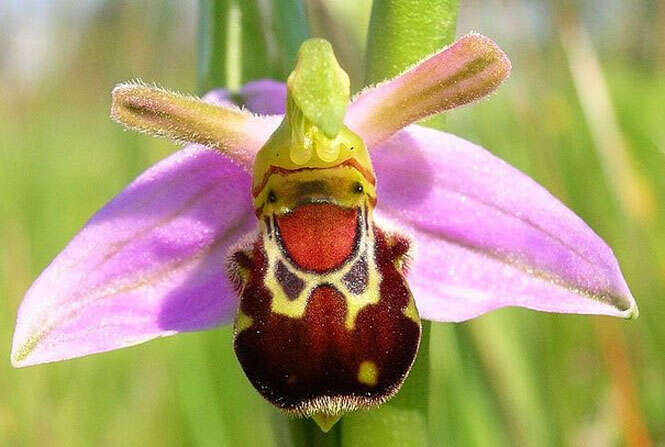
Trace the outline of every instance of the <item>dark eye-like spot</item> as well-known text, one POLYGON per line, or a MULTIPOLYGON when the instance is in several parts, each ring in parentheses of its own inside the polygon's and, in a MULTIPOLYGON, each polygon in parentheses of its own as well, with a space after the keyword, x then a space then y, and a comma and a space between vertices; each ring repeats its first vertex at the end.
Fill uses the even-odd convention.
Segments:
POLYGON ((268 202, 273 203, 275 203, 277 200, 277 198, 274 192, 275 191, 270 191, 267 198, 268 202))
POLYGON ((361 183, 357 182, 353 185, 353 192, 359 194, 363 192, 364 190, 363 186, 361 183))

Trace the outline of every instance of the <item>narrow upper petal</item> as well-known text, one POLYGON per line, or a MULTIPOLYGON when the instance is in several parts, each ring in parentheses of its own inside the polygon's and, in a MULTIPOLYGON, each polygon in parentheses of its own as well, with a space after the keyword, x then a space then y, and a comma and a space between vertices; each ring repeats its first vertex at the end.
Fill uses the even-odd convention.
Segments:
POLYGON ((377 215, 404 227, 415 236, 416 252, 408 278, 420 312, 424 318, 439 321, 462 321, 503 306, 521 306, 543 311, 636 317, 637 308, 610 248, 578 217, 533 180, 478 146, 455 136, 419 126, 411 126, 375 148, 373 161, 378 181, 377 215))
MULTIPOLYGON (((16 366, 24 366, 76 357, 128 346, 176 332, 204 329, 230 320, 235 312, 235 293, 224 272, 224 260, 230 245, 255 228, 250 192, 250 177, 245 168, 216 152, 197 145, 190 145, 146 171, 94 216, 81 231, 44 271, 29 289, 19 309, 12 349, 12 363, 16 366)), ((270 94, 261 94, 262 89, 258 86, 260 100, 251 111, 261 113, 270 112, 270 94)), ((276 118, 263 120, 265 124, 256 133, 268 136, 280 121, 276 118)), ((214 104, 222 103, 223 90, 207 94, 204 100, 214 104)), ((269 93, 275 88, 263 89, 269 93)))
POLYGON ((183 143, 198 143, 217 150, 244 167, 251 169, 254 156, 273 131, 272 119, 255 115, 226 102, 214 101, 214 97, 205 100, 172 92, 136 81, 117 85, 112 92, 111 118, 129 129, 183 143))
POLYGON ((478 100, 495 90, 508 75, 511 68, 509 59, 492 40, 482 35, 472 33, 463 37, 449 47, 425 59, 395 78, 362 91, 349 107, 346 117, 346 122, 349 127, 363 137, 366 144, 371 147, 408 125, 423 118, 478 100))

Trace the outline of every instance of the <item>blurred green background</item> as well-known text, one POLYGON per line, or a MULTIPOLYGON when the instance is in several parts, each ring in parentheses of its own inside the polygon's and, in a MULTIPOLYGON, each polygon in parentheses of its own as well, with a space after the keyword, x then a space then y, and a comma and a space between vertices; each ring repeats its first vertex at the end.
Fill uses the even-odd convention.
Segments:
MULTIPOLYGON (((665 444, 665 210, 661 205, 665 199, 665 1, 657 0, 634 2, 599 0, 561 1, 461 0, 458 36, 474 29, 495 39, 513 59, 513 75, 491 100, 448 114, 447 130, 482 145, 532 176, 584 218, 613 248, 642 313, 638 321, 620 321, 607 318, 543 314, 521 309, 503 309, 464 324, 433 324, 431 344, 430 434, 434 445, 572 445, 597 446, 665 444)), ((176 149, 175 145, 122 131, 108 119, 110 91, 116 82, 139 77, 179 91, 196 92, 197 1, 183 1, 81 1, 12 0, 0 2, 0 445, 54 446, 119 445, 281 445, 286 427, 282 418, 249 387, 232 353, 230 328, 163 339, 129 349, 56 364, 17 370, 10 368, 9 353, 16 309, 29 284, 94 212, 144 169, 176 149)), ((371 0, 308 0, 311 34, 330 38, 352 79, 362 79, 362 57, 371 0)))

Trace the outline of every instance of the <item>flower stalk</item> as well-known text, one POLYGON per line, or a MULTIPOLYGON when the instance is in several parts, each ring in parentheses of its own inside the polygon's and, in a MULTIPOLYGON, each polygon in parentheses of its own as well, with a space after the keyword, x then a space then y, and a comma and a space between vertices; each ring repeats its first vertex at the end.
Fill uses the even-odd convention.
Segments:
POLYGON ((458 0, 378 0, 373 2, 367 43, 366 64, 366 85, 372 85, 394 77, 416 62, 448 45, 453 42, 455 36, 459 4, 458 0))
POLYGON ((199 0, 198 51, 198 89, 200 94, 222 86, 235 93, 244 82, 265 78, 284 80, 293 67, 296 53, 302 42, 309 37, 304 8, 300 0, 283 0, 272 2, 262 2, 238 0, 199 0))
POLYGON ((234 92, 239 89, 244 80, 275 77, 273 65, 269 63, 269 51, 263 22, 257 2, 237 0, 200 0, 199 5, 200 13, 199 17, 198 82, 200 94, 222 85, 234 92))

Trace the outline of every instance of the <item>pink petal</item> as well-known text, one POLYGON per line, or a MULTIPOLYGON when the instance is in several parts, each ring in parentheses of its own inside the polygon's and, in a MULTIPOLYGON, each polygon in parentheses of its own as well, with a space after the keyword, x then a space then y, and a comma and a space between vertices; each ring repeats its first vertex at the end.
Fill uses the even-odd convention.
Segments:
POLYGON ((191 145, 149 169, 96 214, 38 278, 27 293, 20 307, 13 341, 12 362, 16 367, 65 359, 128 346, 176 332, 204 329, 230 320, 235 311, 235 294, 224 273, 224 261, 229 246, 256 227, 250 200, 250 178, 246 171, 214 152, 198 146, 191 145))
MULTIPOLYGON (((218 153, 197 145, 190 145, 147 170, 95 215, 31 286, 19 308, 12 350, 12 363, 17 367, 66 359, 128 346, 181 331, 201 330, 229 321, 235 313, 235 293, 224 272, 225 257, 230 246, 256 227, 250 196, 250 177, 246 170, 218 153)), ((258 81, 247 85, 243 90, 248 108, 255 113, 275 113, 275 103, 283 97, 283 84, 271 81, 258 81)), ((257 120, 255 135, 266 139, 280 122, 279 116, 257 120)), ((226 93, 221 89, 209 93, 203 99, 216 104, 225 103, 226 93)), ((255 152, 258 148, 249 146, 247 150, 255 152)))
POLYGON ((637 308, 610 248, 578 217, 533 180, 476 145, 449 134, 417 126, 410 126, 374 149, 373 160, 379 185, 377 215, 404 227, 414 235, 417 247, 409 279, 421 316, 436 321, 462 321, 503 306, 521 306, 543 311, 636 317, 637 308))
POLYGON ((497 45, 490 39, 481 35, 472 33, 463 37, 449 47, 425 59, 395 78, 362 91, 348 108, 346 119, 347 126, 363 137, 367 146, 371 147, 413 122, 427 117, 480 99, 495 90, 508 75, 511 68, 510 61, 497 45))

